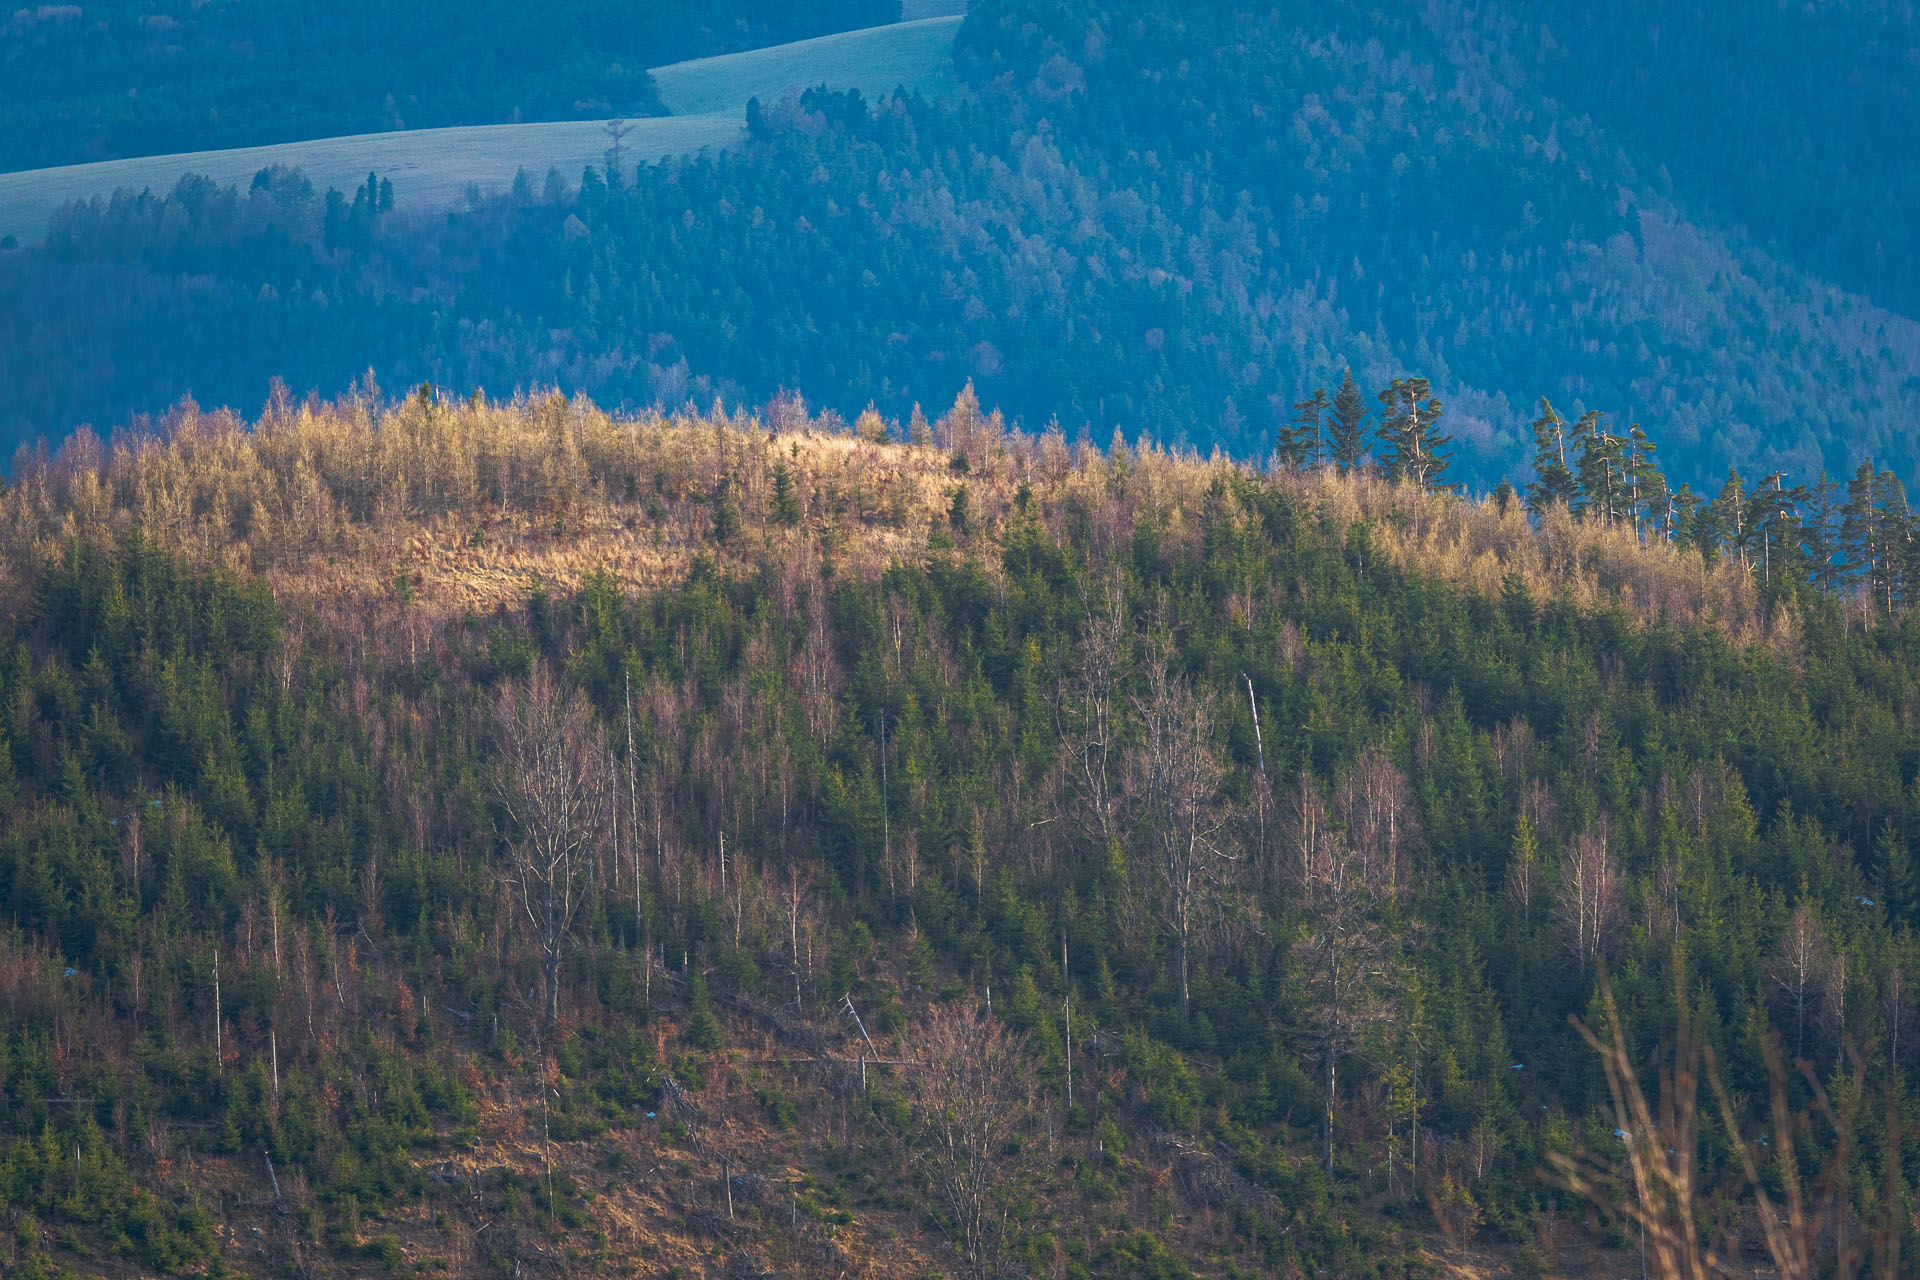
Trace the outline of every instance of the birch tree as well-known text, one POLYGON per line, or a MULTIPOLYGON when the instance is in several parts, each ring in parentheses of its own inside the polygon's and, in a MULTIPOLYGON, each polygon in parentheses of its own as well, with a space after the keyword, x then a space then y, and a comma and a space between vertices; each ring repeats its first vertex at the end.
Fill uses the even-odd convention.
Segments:
POLYGON ((1180 1015, 1183 1022, 1189 1017, 1191 956, 1196 903, 1236 859, 1221 837, 1223 807, 1219 794, 1224 768, 1212 739, 1211 716, 1186 677, 1174 675, 1162 661, 1149 669, 1147 693, 1137 702, 1142 733, 1137 770, 1143 781, 1143 823, 1164 890, 1161 921, 1175 945, 1180 1015))
POLYGON ((577 694, 556 685, 544 666, 537 663, 525 683, 507 688, 496 703, 494 723, 499 762, 494 786, 510 856, 507 877, 524 931, 540 957, 544 982, 543 1014, 549 1026, 558 1018, 560 975, 575 942, 574 925, 591 890, 596 851, 604 835, 612 794, 586 711, 577 694))
POLYGON ((1767 966, 1768 975, 1778 1000, 1793 1023, 1796 1060, 1805 1057, 1807 1025, 1810 1015, 1818 1017, 1827 1002, 1834 959, 1817 918, 1804 903, 1795 908, 1767 966))
MULTIPOLYGON (((1349 841, 1350 830, 1332 814, 1319 781, 1304 775, 1292 799, 1283 834, 1290 878, 1301 909, 1301 924, 1294 945, 1316 1023, 1322 1063, 1322 1163, 1330 1170, 1333 1159, 1333 1116, 1338 1093, 1338 1060, 1352 1043, 1357 1028, 1383 1015, 1391 977, 1393 940, 1381 920, 1381 910, 1397 893, 1397 881, 1386 874, 1394 859, 1378 855, 1364 857, 1349 841)), ((1342 792, 1351 798, 1354 790, 1343 786, 1342 792)))
POLYGON ((1567 947, 1582 966, 1599 961, 1622 923, 1624 912, 1618 868, 1610 848, 1609 833, 1604 821, 1599 827, 1587 829, 1574 838, 1562 860, 1555 901, 1555 910, 1567 947))
POLYGON ((1124 609, 1121 585, 1109 582, 1097 597, 1082 595, 1083 618, 1077 660, 1063 676, 1056 718, 1057 731, 1068 754, 1074 785, 1085 811, 1087 825, 1105 847, 1118 836, 1120 788, 1117 775, 1122 754, 1116 714, 1118 685, 1123 675, 1124 609))

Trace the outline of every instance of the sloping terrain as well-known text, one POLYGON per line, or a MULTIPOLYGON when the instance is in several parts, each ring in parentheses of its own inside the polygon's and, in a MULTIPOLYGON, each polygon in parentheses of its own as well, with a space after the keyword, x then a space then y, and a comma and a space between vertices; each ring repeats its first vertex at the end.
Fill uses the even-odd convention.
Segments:
POLYGON ((380 0, 341 0, 318 7, 295 0, 88 0, 11 8, 0 24, 0 172, 401 130, 663 114, 647 68, 898 22, 901 0, 654 0, 640 5, 599 1, 429 0, 397 5, 380 0))
POLYGON ((753 96, 770 105, 788 91, 823 84, 839 89, 857 89, 871 99, 901 87, 932 96, 952 89, 951 48, 962 19, 950 16, 912 21, 656 68, 651 72, 662 103, 675 115, 718 113, 737 116, 753 96))
MULTIPOLYGON (((246 187, 259 170, 277 166, 300 170, 319 190, 355 188, 373 171, 394 183, 396 207, 416 209, 456 205, 472 183, 489 196, 506 191, 522 168, 540 179, 551 167, 575 181, 584 166, 601 166, 612 141, 605 121, 575 121, 389 132, 227 150, 130 159, 0 175, 0 236, 11 235, 23 243, 36 239, 61 205, 127 190, 166 194, 184 177, 201 174, 221 186, 246 187)), ((631 156, 651 160, 725 144, 741 132, 738 114, 644 118, 628 122, 621 144, 631 156)))
MULTIPOLYGON (((1912 718, 1920 661, 1912 617, 1810 588, 1796 571, 1672 546, 1616 521, 1392 486, 1369 474, 1257 470, 1150 447, 1104 451, 1009 432, 969 396, 898 444, 803 414, 610 417, 582 400, 386 399, 366 388, 335 404, 277 399, 258 422, 189 411, 110 452, 88 435, 16 469, 0 501, 0 1264, 25 1280, 82 1274, 580 1276, 1062 1276, 1085 1280, 1628 1274, 1594 1247, 1632 1242, 1543 1172, 1552 1155, 1618 1158, 1607 1088, 1567 1022, 1618 1019, 1637 1062, 1660 1061, 1683 992, 1742 1111, 1736 1133, 1765 1129, 1768 1027, 1822 1078, 1864 1054, 1866 1116, 1849 1147, 1801 1129, 1809 1161, 1840 1151, 1855 1222, 1886 1224, 1913 1258, 1902 1133, 1920 1128, 1908 973, 1920 970, 1912 718), (523 779, 574 777, 581 808, 529 810, 523 779), (580 893, 563 935, 540 925, 545 875, 580 893), (549 873, 532 859, 562 821, 579 854, 549 873)), ((1734 1150, 1700 1142, 1700 1217, 1716 1250, 1755 1273, 1753 1200, 1734 1150)))
MULTIPOLYGON (((574 182, 584 167, 604 165, 611 141, 606 121, 591 120, 385 132, 226 150, 146 157, 0 174, 0 235, 26 244, 38 239, 61 205, 125 190, 167 193, 186 175, 205 175, 221 186, 245 186, 259 170, 277 165, 301 170, 317 189, 353 189, 372 171, 393 182, 396 208, 431 209, 459 205, 472 185, 485 195, 505 192, 523 168, 538 182, 552 167, 574 182)), ((649 162, 724 145, 740 135, 745 104, 755 96, 770 104, 790 90, 824 84, 877 97, 900 87, 932 95, 952 88, 950 52, 959 17, 934 17, 665 66, 651 72, 669 116, 628 120, 620 143, 629 162, 649 162)))

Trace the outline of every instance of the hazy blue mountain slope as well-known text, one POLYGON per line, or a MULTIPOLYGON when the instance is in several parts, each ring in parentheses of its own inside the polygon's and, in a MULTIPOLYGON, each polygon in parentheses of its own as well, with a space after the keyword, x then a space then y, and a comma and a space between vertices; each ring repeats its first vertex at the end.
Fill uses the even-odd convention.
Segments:
POLYGON ((1675 5, 1643 0, 1596 4, 1567 0, 1446 1, 1423 6, 1425 22, 1451 43, 1481 49, 1501 73, 1592 117, 1646 159, 1689 210, 1718 224, 1740 225, 1773 250, 1846 288, 1910 313, 1920 307, 1920 255, 1909 227, 1920 186, 1920 23, 1911 3, 1837 2, 1811 5, 1772 0, 1675 5))
POLYGON ((1432 378, 1462 451, 1458 477, 1483 484, 1524 471, 1537 396, 1646 426, 1676 478, 1717 485, 1726 470, 1849 471, 1863 454, 1909 478, 1920 472, 1911 424, 1920 408, 1920 329, 1693 207, 1644 146, 1506 69, 1519 45, 1449 28, 1444 10, 1386 16, 1365 7, 985 2, 971 11, 955 46, 962 101, 877 103, 818 95, 759 107, 746 148, 539 196, 528 191, 444 221, 325 210, 285 189, 242 219, 130 205, 71 217, 46 251, 5 259, 22 307, 2 317, 16 401, 0 428, 21 435, 160 409, 177 394, 253 406, 277 373, 298 389, 339 390, 371 364, 387 380, 506 390, 551 382, 617 403, 767 397, 787 387, 851 415, 870 400, 904 419, 914 403, 943 404, 971 377, 983 398, 1036 427, 1050 417, 1104 440, 1114 429, 1261 456, 1294 402, 1351 368, 1370 389, 1410 371, 1432 378), (111 266, 142 282, 108 303, 71 306, 94 272, 111 266), (165 334, 133 298, 175 298, 165 334), (231 334, 284 333, 278 349, 237 347, 231 334))

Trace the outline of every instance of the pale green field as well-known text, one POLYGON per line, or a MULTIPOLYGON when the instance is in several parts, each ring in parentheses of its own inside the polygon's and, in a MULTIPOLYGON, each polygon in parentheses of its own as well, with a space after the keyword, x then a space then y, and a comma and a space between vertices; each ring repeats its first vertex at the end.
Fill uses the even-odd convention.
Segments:
MULTIPOLYGON (((602 164, 610 142, 604 122, 585 121, 450 128, 358 135, 220 151, 175 154, 0 174, 0 234, 28 244, 41 238, 51 215, 64 203, 130 190, 166 194, 189 172, 244 189, 258 170, 275 164, 300 168, 318 189, 352 190, 372 171, 392 180, 397 207, 434 209, 458 205, 471 184, 484 193, 505 191, 524 167, 538 184, 551 167, 576 183, 584 166, 602 164)), ((932 95, 951 88, 949 52, 960 18, 951 16, 923 19, 659 68, 653 73, 672 116, 629 121, 622 145, 628 164, 724 146, 740 138, 745 102, 754 95, 771 104, 789 90, 821 84, 859 89, 871 98, 902 86, 932 95)), ((947 6, 949 0, 922 0, 921 5, 947 6)))
POLYGON ((742 111, 749 98, 756 96, 769 105, 789 90, 826 83, 840 89, 858 89, 870 99, 902 86, 931 96, 951 90, 950 53, 960 17, 934 17, 659 68, 652 71, 662 101, 676 116, 742 111))
MULTIPOLYGON (((585 165, 602 165, 609 140, 604 122, 588 121, 448 128, 348 136, 266 146, 100 162, 94 164, 0 174, 0 238, 11 233, 23 243, 40 238, 52 213, 65 202, 129 190, 167 194, 186 174, 204 174, 220 184, 245 188, 260 169, 279 164, 301 169, 317 189, 351 190, 373 172, 393 181, 397 207, 450 207, 460 202, 469 183, 486 192, 506 191, 521 167, 532 173, 537 190, 548 169, 556 166, 570 183, 577 183, 585 165)), ((735 140, 742 128, 739 115, 655 117, 631 122, 621 144, 629 161, 689 153, 735 140)))

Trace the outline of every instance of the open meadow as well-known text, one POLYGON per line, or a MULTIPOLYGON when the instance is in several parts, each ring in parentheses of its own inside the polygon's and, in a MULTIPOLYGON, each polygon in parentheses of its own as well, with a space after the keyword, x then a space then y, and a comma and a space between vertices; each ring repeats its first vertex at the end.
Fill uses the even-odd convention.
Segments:
MULTIPOLYGON (((166 194, 187 174, 204 174, 220 184, 245 186, 262 168, 278 165, 302 170, 317 188, 353 189, 372 171, 393 182, 397 207, 429 210, 457 206, 474 186, 482 193, 505 191, 522 168, 539 180, 553 167, 573 182, 585 166, 603 164, 610 141, 606 121, 593 120, 475 126, 353 135, 253 147, 136 158, 0 174, 0 237, 27 244, 38 240, 61 205, 127 190, 166 194)), ((902 86, 932 95, 951 89, 949 54, 960 17, 935 17, 666 66, 652 72, 670 116, 628 121, 621 149, 634 163, 724 146, 739 137, 746 102, 755 95, 770 103, 790 89, 824 84, 876 96, 902 86)))

